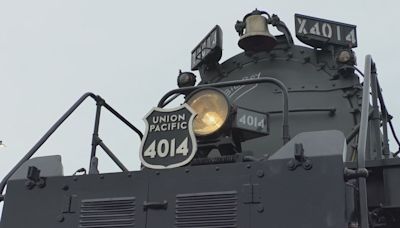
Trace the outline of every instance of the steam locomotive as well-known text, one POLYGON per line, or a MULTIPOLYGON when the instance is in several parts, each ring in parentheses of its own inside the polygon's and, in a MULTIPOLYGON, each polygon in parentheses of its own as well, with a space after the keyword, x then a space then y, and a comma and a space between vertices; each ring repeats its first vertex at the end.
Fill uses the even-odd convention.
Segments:
POLYGON ((233 228, 288 227, 352 227, 400 227, 400 195, 396 191, 400 186, 400 161, 397 156, 399 152, 390 151, 388 140, 390 131, 400 146, 378 82, 376 65, 371 56, 365 56, 365 70, 357 69, 354 50, 357 46, 356 26, 298 14, 294 16, 296 37, 307 46, 295 45, 290 31, 279 17, 256 9, 234 24, 240 38, 237 45, 245 51, 222 62, 222 30, 217 24, 191 52, 191 71, 180 72, 177 79, 178 88, 167 93, 145 117, 146 129, 144 134, 114 109, 101 97, 92 93, 86 93, 68 110, 6 176, 0 184, 1 193, 7 188, 6 194, 0 196, 4 204, 0 228, 38 227, 42 228, 67 227, 94 228, 121 227, 233 228), (96 101, 96 112, 89 169, 79 169, 73 176, 64 176, 60 155, 31 158, 40 147, 57 129, 88 97, 96 101), (104 108, 133 130, 141 139, 139 154, 142 166, 140 171, 129 171, 99 136, 100 113, 104 108), (122 170, 118 173, 99 173, 96 152, 99 145, 122 170), (172 108, 170 103, 178 97, 184 97, 184 103, 172 108), (271 35, 268 26, 274 26, 281 34, 271 35), (196 70, 202 79, 196 85, 196 70))

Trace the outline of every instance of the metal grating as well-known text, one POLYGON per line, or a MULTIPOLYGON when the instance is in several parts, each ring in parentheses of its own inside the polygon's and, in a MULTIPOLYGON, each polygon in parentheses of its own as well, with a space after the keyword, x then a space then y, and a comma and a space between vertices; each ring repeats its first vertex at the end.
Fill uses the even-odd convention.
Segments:
POLYGON ((226 191, 224 192, 211 192, 188 194, 181 194, 176 196, 176 220, 175 224, 177 228, 237 228, 237 191, 226 191))
POLYGON ((113 198, 91 199, 82 200, 81 203, 80 216, 79 227, 82 228, 111 228, 109 227, 118 228, 130 228, 134 227, 135 223, 135 197, 121 197, 119 198, 113 198))

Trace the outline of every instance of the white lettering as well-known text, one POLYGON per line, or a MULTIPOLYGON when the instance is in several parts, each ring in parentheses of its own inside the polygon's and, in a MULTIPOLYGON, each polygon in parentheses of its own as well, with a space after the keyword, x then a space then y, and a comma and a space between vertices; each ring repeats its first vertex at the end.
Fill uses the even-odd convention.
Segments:
POLYGON ((341 27, 340 26, 336 26, 337 30, 337 37, 338 41, 341 41, 341 27))
POLYGON ((297 20, 300 25, 298 31, 298 33, 307 34, 308 34, 307 29, 306 31, 305 27, 307 20, 305 19, 297 18, 297 20))
POLYGON ((322 26, 322 32, 323 36, 328 37, 326 38, 331 38, 332 36, 332 29, 330 25, 326 23, 325 22, 322 26))
POLYGON ((173 157, 177 155, 187 156, 189 152, 188 143, 188 137, 187 137, 178 145, 180 146, 176 147, 176 140, 172 138, 169 142, 167 139, 162 139, 157 143, 155 139, 143 153, 143 156, 146 157, 155 158, 158 154, 158 157, 163 158, 168 156, 173 157))
POLYGON ((311 27, 310 32, 310 33, 316 35, 320 36, 321 35, 319 26, 319 22, 317 22, 311 27))
POLYGON ((355 34, 355 30, 353 28, 347 36, 346 35, 346 40, 351 42, 353 44, 357 43, 356 42, 355 34))

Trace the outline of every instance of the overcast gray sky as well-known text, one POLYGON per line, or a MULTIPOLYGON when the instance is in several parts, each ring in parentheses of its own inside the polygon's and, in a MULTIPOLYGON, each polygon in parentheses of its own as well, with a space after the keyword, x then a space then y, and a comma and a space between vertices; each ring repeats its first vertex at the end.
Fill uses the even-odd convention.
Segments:
MULTIPOLYGON (((400 125, 400 109, 398 95, 400 43, 398 25, 400 18, 398 1, 350 1, 346 0, 328 1, 257 1, 253 0, 241 1, 180 1, 176 0, 162 1, 86 0, 0 0, 0 138, 8 147, 0 149, 0 177, 2 178, 48 129, 84 92, 91 91, 100 95, 118 111, 143 130, 144 126, 142 118, 158 101, 165 92, 176 87, 176 77, 179 69, 190 70, 190 51, 216 23, 223 28, 224 37, 223 41, 224 49, 222 61, 242 51, 237 46, 238 37, 234 29, 235 22, 256 7, 279 15, 294 35, 294 14, 299 13, 357 25, 359 47, 355 49, 358 59, 358 68, 363 69, 365 54, 372 54, 377 66, 386 102, 398 129, 400 125)), ((79 168, 88 166, 95 107, 93 100, 88 100, 40 150, 38 155, 63 154, 64 171, 67 176, 79 168)), ((139 165, 138 153, 139 141, 137 136, 109 115, 104 112, 99 136, 130 169, 137 169, 139 165)), ((100 149, 100 170, 105 171, 119 171, 105 156, 100 149)))

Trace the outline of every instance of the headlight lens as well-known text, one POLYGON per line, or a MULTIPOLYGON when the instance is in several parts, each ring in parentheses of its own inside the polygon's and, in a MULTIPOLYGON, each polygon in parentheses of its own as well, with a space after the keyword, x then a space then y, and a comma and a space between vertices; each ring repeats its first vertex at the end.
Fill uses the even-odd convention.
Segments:
POLYGON ((214 133, 220 129, 224 124, 228 118, 229 110, 229 106, 228 102, 226 98, 220 91, 212 89, 205 89, 194 93, 193 95, 189 96, 189 98, 186 102, 197 114, 194 120, 193 126, 195 134, 198 136, 206 136, 214 133))

